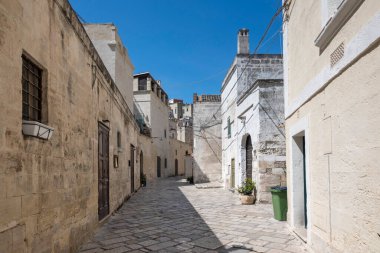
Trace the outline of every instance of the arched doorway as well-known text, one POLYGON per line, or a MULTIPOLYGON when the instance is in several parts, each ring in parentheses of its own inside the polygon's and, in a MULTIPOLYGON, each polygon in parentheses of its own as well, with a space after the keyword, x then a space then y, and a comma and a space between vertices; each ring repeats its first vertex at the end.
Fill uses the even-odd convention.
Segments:
POLYGON ((252 156, 253 150, 251 138, 248 134, 246 141, 245 150, 246 148, 246 178, 248 178, 252 179, 252 156))

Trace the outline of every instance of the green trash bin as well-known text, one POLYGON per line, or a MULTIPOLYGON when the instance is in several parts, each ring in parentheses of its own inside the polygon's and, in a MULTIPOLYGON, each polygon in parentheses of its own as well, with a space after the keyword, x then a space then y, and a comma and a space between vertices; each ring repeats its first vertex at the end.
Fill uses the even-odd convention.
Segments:
POLYGON ((282 221, 286 221, 287 215, 287 187, 275 186, 276 187, 271 187, 272 201, 274 214, 274 218, 277 220, 282 221))

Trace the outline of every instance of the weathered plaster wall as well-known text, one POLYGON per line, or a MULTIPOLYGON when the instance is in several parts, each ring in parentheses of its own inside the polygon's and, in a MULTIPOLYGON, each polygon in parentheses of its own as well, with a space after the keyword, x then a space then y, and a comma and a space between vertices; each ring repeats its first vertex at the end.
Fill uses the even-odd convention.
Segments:
POLYGON ((259 119, 260 129, 258 139, 259 140, 256 152, 256 167, 258 164, 258 186, 259 200, 262 202, 271 202, 271 198, 270 187, 278 185, 286 186, 286 153, 284 108, 283 81, 267 81, 259 84, 260 93, 259 94, 259 119))
POLYGON ((124 46, 117 32, 117 28, 112 24, 85 24, 84 26, 95 47, 103 61, 106 67, 119 89, 127 103, 129 108, 133 108, 133 72, 134 68, 128 55, 128 51, 124 46))
POLYGON ((290 8, 290 20, 285 25, 288 79, 287 80, 286 106, 288 111, 286 124, 288 176, 288 219, 291 227, 297 231, 297 215, 299 207, 295 204, 296 198, 295 185, 302 183, 294 171, 297 166, 296 156, 297 151, 292 138, 299 133, 306 135, 307 210, 308 220, 307 245, 316 252, 377 252, 380 247, 379 233, 380 225, 378 217, 380 202, 378 180, 380 174, 377 165, 379 159, 380 141, 379 137, 380 111, 379 107, 380 95, 379 76, 380 70, 378 62, 380 55, 378 30, 380 1, 366 0, 335 36, 324 51, 320 52, 313 42, 323 27, 321 3, 317 1, 297 1, 290 8), (342 61, 333 68, 330 64, 330 54, 343 42, 347 46, 342 61), (353 52, 359 53, 359 57, 347 62, 353 52), (363 48, 364 41, 376 41, 363 48), (301 108, 291 106, 297 103, 301 108), (300 36, 299 30, 306 31, 300 36), (372 24, 378 24, 374 30, 372 24), (321 91, 314 87, 322 87, 321 91), (377 23, 370 22, 377 19, 377 23))
MULTIPOLYGON (((116 87, 72 9, 66 0, 47 1, 5 0, 0 3, 0 108, 0 114, 5 116, 0 128, 0 252, 75 252, 78 247, 92 232, 98 225, 98 121, 110 120, 110 211, 115 210, 130 193, 129 144, 137 145, 137 137, 138 129, 124 99, 116 87), (42 66, 45 80, 43 92, 48 100, 43 103, 48 112, 43 123, 56 128, 53 137, 48 141, 23 136, 21 131, 22 127, 21 56, 24 53, 42 66), (121 131, 122 141, 122 151, 116 148, 116 132, 121 131), (113 154, 119 155, 119 168, 113 168, 113 154)), ((138 186, 139 173, 135 164, 135 185, 138 186)))
POLYGON ((194 160, 193 169, 195 183, 199 182, 222 181, 221 156, 221 125, 220 102, 203 102, 193 104, 193 118, 194 140, 194 151, 193 156, 194 160), (215 114, 215 118, 211 117, 215 114))

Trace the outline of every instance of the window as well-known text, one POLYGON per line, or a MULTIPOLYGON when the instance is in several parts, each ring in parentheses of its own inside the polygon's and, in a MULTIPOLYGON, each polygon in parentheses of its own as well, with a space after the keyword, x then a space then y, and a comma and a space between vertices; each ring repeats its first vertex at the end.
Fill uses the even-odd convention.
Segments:
POLYGON ((231 138, 231 124, 230 117, 228 117, 227 123, 228 137, 229 138, 231 138))
POLYGON ((315 45, 320 48, 320 52, 323 52, 324 50, 339 31, 356 11, 360 7, 364 0, 322 0, 322 23, 323 29, 315 40, 315 45))
POLYGON ((42 117, 42 70, 23 55, 22 58, 23 63, 22 64, 22 116, 23 120, 37 121, 41 123, 42 117))
POLYGON ((141 90, 147 90, 147 79, 143 78, 144 79, 139 79, 138 82, 138 88, 139 92, 141 90))
POLYGON ((177 155, 177 150, 175 150, 175 154, 177 155))
POLYGON ((164 137, 166 138, 167 137, 166 130, 165 128, 164 133, 164 137))
POLYGON ((167 158, 165 158, 164 163, 165 168, 167 168, 167 158))
POLYGON ((121 134, 118 130, 117 135, 117 147, 120 148, 121 148, 121 134))

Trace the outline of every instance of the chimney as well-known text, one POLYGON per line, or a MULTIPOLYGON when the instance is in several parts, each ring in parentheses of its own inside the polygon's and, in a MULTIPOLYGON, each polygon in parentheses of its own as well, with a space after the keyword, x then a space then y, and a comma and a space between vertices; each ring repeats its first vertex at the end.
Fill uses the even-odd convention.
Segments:
POLYGON ((238 54, 249 54, 249 30, 244 28, 242 29, 240 29, 238 33, 238 54))

